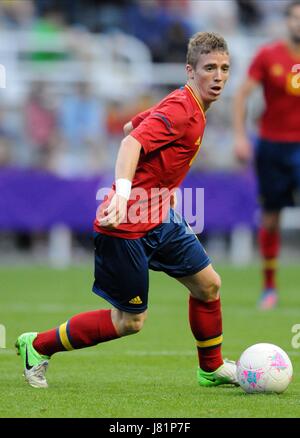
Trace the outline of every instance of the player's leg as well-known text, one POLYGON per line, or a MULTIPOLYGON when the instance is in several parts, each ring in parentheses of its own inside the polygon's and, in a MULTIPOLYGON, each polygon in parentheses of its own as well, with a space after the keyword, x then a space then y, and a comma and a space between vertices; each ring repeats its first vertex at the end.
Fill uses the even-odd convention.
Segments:
POLYGON ((191 276, 183 277, 177 279, 190 291, 189 304, 189 321, 192 332, 196 340, 200 367, 205 371, 212 372, 224 363, 223 362, 221 351, 222 335, 222 322, 220 296, 221 279, 210 264, 201 271, 191 276))
POLYGON ((227 360, 223 361, 221 347, 223 338, 222 329, 222 319, 220 295, 221 279, 210 263, 207 267, 193 275, 180 278, 176 278, 190 291, 189 306, 189 320, 191 329, 196 341, 199 362, 198 377, 199 384, 203 386, 216 386, 222 384, 237 384, 236 370, 236 366, 235 362, 227 360))
POLYGON ((128 336, 129 335, 138 333, 143 327, 145 321, 147 317, 147 311, 138 314, 125 312, 118 309, 114 308, 111 313, 113 325, 115 326, 116 330, 120 337, 128 336))
POLYGON ((222 319, 219 292, 221 283, 219 275, 212 268, 210 260, 201 244, 184 220, 178 214, 171 210, 170 223, 163 224, 152 232, 148 233, 145 244, 151 247, 152 241, 159 242, 159 247, 149 261, 149 267, 154 270, 162 271, 184 284, 190 292, 189 313, 191 329, 197 342, 199 362, 198 380, 201 385, 214 386, 224 383, 236 383, 236 365, 230 362, 223 363, 221 352, 222 334, 222 319))
POLYGON ((72 317, 67 321, 52 329, 40 333, 34 332, 24 333, 18 337, 16 344, 17 353, 21 356, 23 363, 25 380, 32 386, 37 388, 48 386, 45 376, 50 358, 53 354, 64 351, 69 351, 74 349, 87 347, 119 337, 119 335, 112 321, 112 310, 97 310, 97 311, 81 313, 72 317))
POLYGON ((278 298, 276 276, 277 278, 278 261, 280 246, 280 211, 263 211, 261 220, 261 224, 258 235, 258 240, 260 252, 262 260, 263 290, 261 295, 259 304, 261 309, 268 309, 272 308, 277 304, 278 298))
POLYGON ((280 248, 280 229, 279 225, 280 213, 283 207, 290 205, 292 201, 291 197, 292 175, 289 166, 288 145, 264 140, 260 140, 257 146, 255 160, 258 182, 259 195, 262 208, 262 217, 258 235, 258 241, 262 262, 263 285, 259 305, 261 309, 271 309, 277 304, 278 296, 276 279, 277 269, 277 264, 280 248))
POLYGON ((86 312, 78 314, 72 317, 66 322, 56 328, 40 333, 33 332, 29 333, 23 333, 18 339, 16 343, 17 352, 21 356, 23 361, 25 378, 32 387, 48 387, 45 377, 49 360, 54 353, 89 347, 121 337, 137 333, 142 329, 144 321, 146 317, 146 312, 138 314, 131 314, 115 308, 111 310, 109 309, 86 312))
POLYGON ((95 279, 93 291, 107 300, 114 308, 81 313, 72 317, 67 321, 55 328, 41 333, 25 333, 20 336, 16 343, 17 350, 23 359, 25 379, 33 386, 38 387, 47 387, 45 376, 49 359, 54 353, 89 347, 124 336, 136 333, 142 328, 146 315, 148 292, 148 263, 144 253, 144 249, 139 240, 126 240, 98 234, 95 239, 95 279))

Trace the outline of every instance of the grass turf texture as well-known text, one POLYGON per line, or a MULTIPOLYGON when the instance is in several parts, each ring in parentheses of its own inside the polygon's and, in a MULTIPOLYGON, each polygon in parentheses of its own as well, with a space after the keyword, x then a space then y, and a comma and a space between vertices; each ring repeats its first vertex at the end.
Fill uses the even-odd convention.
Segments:
POLYGON ((228 267, 217 267, 223 279, 222 293, 224 332, 223 355, 236 360, 245 348, 257 342, 269 342, 277 344, 287 351, 291 358, 294 368, 294 378, 287 391, 280 395, 249 395, 234 387, 200 388, 196 381, 197 362, 193 339, 189 329, 187 315, 187 294, 180 284, 161 273, 151 273, 149 313, 148 320, 142 332, 136 335, 107 343, 89 349, 57 354, 51 360, 47 375, 49 386, 47 390, 30 388, 23 380, 21 360, 15 354, 13 347, 16 336, 25 331, 40 331, 54 327, 76 313, 106 307, 106 303, 90 291, 92 272, 90 268, 74 268, 64 271, 40 268, 6 268, 0 270, 1 290, 0 323, 5 325, 7 332, 7 349, 0 351, 1 388, 0 399, 0 417, 159 417, 300 417, 300 349, 296 350, 291 347, 292 325, 300 324, 299 267, 281 267, 280 280, 282 293, 279 308, 265 314, 256 309, 260 280, 258 267, 235 269, 228 267))

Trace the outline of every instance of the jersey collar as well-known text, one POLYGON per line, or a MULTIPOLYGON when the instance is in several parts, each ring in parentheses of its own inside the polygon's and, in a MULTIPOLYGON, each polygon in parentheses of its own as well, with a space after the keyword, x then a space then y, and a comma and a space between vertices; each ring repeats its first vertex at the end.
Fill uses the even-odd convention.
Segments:
POLYGON ((187 83, 185 86, 185 87, 190 93, 200 109, 201 112, 205 121, 206 121, 206 118, 204 110, 199 100, 192 89, 187 83))

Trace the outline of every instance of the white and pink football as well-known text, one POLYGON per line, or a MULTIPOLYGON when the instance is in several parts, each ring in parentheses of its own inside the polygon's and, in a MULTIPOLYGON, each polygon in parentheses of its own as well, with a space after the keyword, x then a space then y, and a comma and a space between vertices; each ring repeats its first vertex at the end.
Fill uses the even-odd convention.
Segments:
POLYGON ((240 385, 243 390, 248 393, 281 393, 286 390, 292 378, 293 370, 292 364, 287 354, 279 347, 275 345, 267 343, 260 343, 251 346, 244 351, 237 363, 237 377, 240 385))

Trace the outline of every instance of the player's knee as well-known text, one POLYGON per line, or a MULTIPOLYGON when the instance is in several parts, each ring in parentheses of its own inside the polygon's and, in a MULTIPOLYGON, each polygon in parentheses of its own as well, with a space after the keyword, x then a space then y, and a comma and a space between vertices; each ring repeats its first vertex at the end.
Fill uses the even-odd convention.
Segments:
POLYGON ((144 313, 140 314, 132 315, 132 317, 124 319, 123 324, 123 333, 125 336, 128 335, 138 333, 143 328, 144 322, 146 318, 146 315, 147 314, 144 313))
POLYGON ((219 294, 221 286, 221 280, 220 276, 216 273, 213 274, 205 286, 202 286, 201 291, 201 299, 204 301, 211 301, 216 300, 219 296, 219 294))
POLYGON ((143 322, 138 320, 139 321, 133 320, 129 320, 123 323, 123 333, 124 335, 128 335, 137 333, 141 330, 143 326, 143 322))

